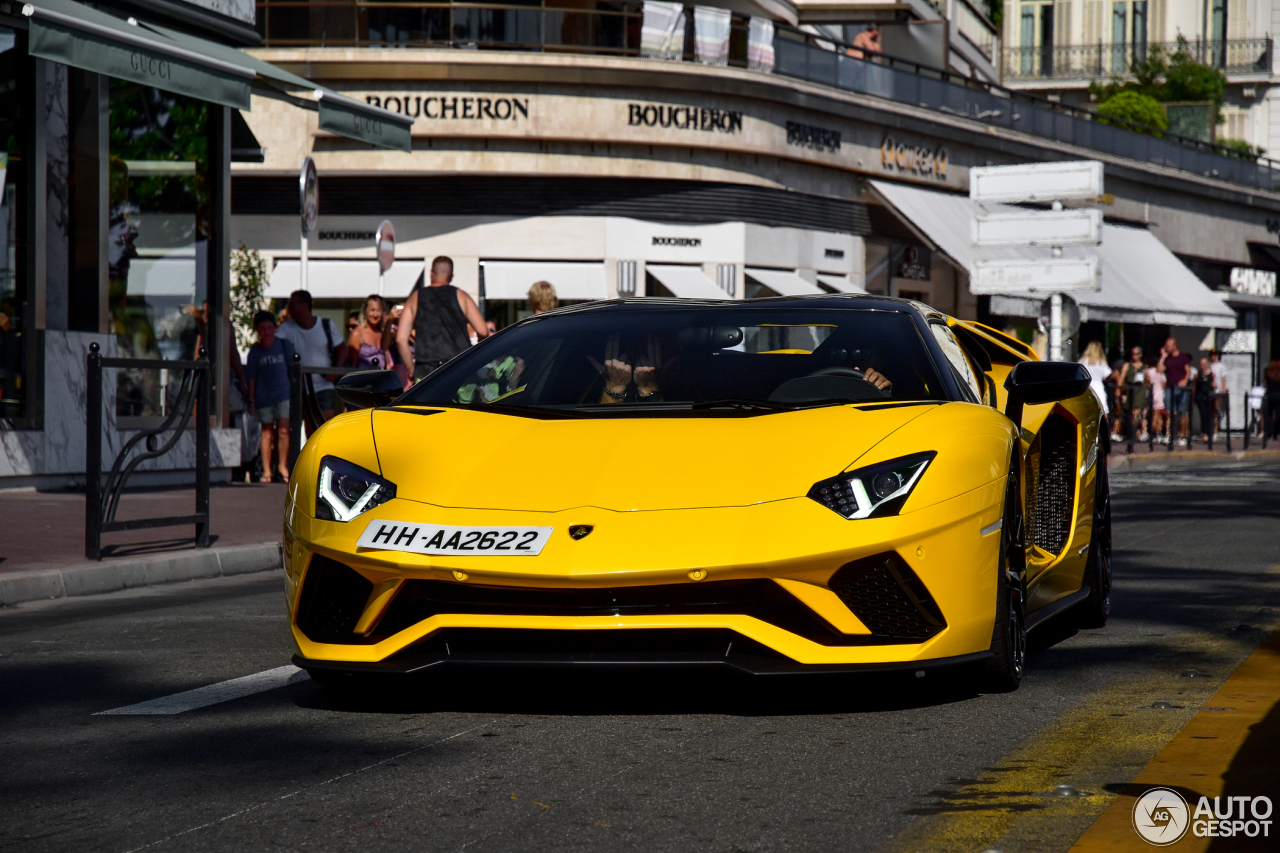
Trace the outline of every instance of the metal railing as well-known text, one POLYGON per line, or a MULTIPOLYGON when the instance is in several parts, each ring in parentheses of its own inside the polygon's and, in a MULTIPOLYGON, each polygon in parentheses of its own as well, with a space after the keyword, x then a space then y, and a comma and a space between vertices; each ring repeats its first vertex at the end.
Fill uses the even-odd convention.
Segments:
POLYGON ((1269 73, 1272 66, 1273 42, 1269 37, 1220 41, 1201 40, 1167 43, 1066 45, 1006 47, 1003 51, 1003 77, 1004 81, 1051 80, 1102 80, 1113 76, 1130 77, 1132 65, 1149 57, 1157 48, 1170 56, 1184 46, 1197 62, 1218 68, 1228 75, 1269 73))
POLYGON ((309 436, 325 423, 322 410, 319 405, 313 379, 314 375, 341 376, 370 369, 361 367, 335 367, 303 365, 299 354, 295 353, 289 366, 290 392, 289 422, 290 442, 287 464, 291 473, 302 446, 301 436, 304 423, 309 436))
POLYGON ((464 49, 494 49, 634 55, 639 52, 642 3, 630 1, 598 4, 603 8, 583 9, 542 5, 541 1, 496 3, 403 2, 308 2, 304 0, 269 0, 257 3, 257 22, 264 46, 376 47, 448 47, 464 49))
POLYGON ((210 423, 209 361, 203 347, 194 361, 102 357, 99 344, 91 343, 87 359, 86 463, 86 499, 85 554, 88 559, 101 560, 101 534, 108 532, 193 524, 195 528, 195 546, 201 548, 209 547, 210 423), (116 456, 105 483, 102 479, 103 393, 103 368, 129 368, 151 370, 185 371, 167 418, 157 427, 140 431, 127 441, 116 456), (183 435, 193 414, 195 418, 195 510, 193 514, 116 521, 116 515, 123 490, 128 479, 142 462, 162 456, 174 448, 183 435), (140 442, 145 442, 145 450, 129 459, 130 454, 140 442), (163 444, 159 443, 160 436, 172 429, 172 434, 163 444))
POLYGON ((775 41, 775 73, 824 85, 947 113, 1121 157, 1266 190, 1280 190, 1280 163, 1221 146, 1119 119, 1102 119, 1091 111, 927 65, 882 53, 866 60, 853 58, 840 50, 824 49, 811 35, 778 26, 779 36, 775 41))

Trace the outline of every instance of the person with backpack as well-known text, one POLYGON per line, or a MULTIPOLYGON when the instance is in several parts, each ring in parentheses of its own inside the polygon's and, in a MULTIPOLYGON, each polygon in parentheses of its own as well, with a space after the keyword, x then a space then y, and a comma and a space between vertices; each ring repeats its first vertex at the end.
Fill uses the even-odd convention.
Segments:
POLYGON ((258 336, 258 342, 249 349, 244 373, 249 385, 248 407, 250 414, 255 414, 262 427, 261 456, 263 469, 262 482, 271 482, 272 447, 274 442, 278 448, 278 472, 281 481, 287 483, 289 479, 288 459, 290 436, 289 429, 290 383, 288 369, 295 351, 291 342, 276 335, 275 317, 269 311, 259 311, 254 318, 254 326, 258 336))
MULTIPOLYGON (((288 308, 289 318, 280 325, 276 333, 277 337, 289 341, 300 355, 303 366, 312 367, 334 367, 337 350, 345 342, 342 334, 329 319, 314 316, 312 295, 307 290, 297 290, 290 295, 288 308)), ((313 373, 312 378, 317 403, 324 420, 332 419, 336 406, 336 395, 333 377, 313 373)))

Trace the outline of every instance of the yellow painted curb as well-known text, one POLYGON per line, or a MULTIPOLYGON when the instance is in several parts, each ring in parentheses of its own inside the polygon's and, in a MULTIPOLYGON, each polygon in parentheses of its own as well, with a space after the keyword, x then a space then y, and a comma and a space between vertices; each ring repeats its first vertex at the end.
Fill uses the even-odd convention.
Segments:
MULTIPOLYGON (((1133 828, 1132 813, 1135 802, 1148 789, 1159 786, 1174 789, 1186 799, 1193 813, 1200 797, 1239 796, 1268 796, 1274 806, 1280 805, 1280 631, 1276 631, 1235 671, 1215 694, 1122 792, 1071 848, 1071 853, 1119 853, 1154 850, 1154 846, 1141 838, 1133 828)), ((1199 838, 1191 831, 1165 849, 1182 853, 1202 851, 1280 851, 1280 814, 1273 814, 1269 837, 1199 838)))

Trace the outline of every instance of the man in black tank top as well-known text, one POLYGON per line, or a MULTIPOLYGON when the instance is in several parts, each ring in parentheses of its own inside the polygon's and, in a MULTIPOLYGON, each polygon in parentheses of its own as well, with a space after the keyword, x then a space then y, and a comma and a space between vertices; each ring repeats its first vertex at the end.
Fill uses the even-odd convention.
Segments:
POLYGON ((412 364, 414 381, 421 379, 471 345, 467 329, 469 323, 480 340, 488 335, 486 324, 476 304, 467 293, 451 285, 453 274, 453 262, 449 257, 441 256, 432 260, 429 285, 416 287, 406 302, 397 328, 396 343, 404 365, 412 364), (409 347, 409 330, 416 332, 412 354, 409 347))

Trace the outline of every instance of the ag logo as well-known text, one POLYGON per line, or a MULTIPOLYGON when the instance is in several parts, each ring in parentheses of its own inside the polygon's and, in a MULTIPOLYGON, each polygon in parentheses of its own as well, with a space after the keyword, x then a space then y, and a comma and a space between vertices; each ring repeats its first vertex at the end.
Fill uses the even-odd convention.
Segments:
POLYGON ((1169 788, 1152 788, 1144 793, 1135 803, 1132 814, 1133 827, 1146 842, 1156 846, 1168 846, 1180 840, 1186 833, 1189 826, 1189 808, 1181 795, 1169 788))

